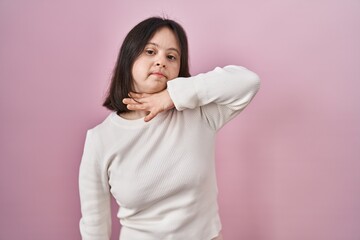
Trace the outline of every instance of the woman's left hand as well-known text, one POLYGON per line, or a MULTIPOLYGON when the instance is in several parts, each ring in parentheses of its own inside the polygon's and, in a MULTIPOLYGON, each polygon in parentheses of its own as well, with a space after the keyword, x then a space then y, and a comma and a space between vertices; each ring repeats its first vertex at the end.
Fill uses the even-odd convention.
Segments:
POLYGON ((161 92, 149 94, 147 93, 135 93, 133 92, 129 93, 129 98, 124 98, 122 103, 126 104, 129 110, 138 111, 146 111, 150 113, 144 118, 145 123, 154 118, 158 113, 174 108, 174 104, 166 88, 165 90, 161 91, 161 92))

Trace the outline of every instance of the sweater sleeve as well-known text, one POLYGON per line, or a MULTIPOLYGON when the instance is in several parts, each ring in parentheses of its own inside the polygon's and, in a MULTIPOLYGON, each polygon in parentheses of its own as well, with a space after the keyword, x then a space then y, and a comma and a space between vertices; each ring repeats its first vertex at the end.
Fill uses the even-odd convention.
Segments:
POLYGON ((199 106, 203 118, 212 129, 217 130, 239 113, 246 107, 258 91, 260 84, 260 80, 258 75, 243 67, 230 65, 223 68, 218 67, 211 71, 187 78, 177 78, 168 82, 167 87, 170 96, 174 103, 176 109, 180 111, 187 109, 193 109, 199 106))
POLYGON ((110 188, 109 188, 107 172, 106 168, 101 165, 98 152, 95 150, 99 148, 99 143, 91 129, 87 133, 84 149, 79 172, 79 187, 81 206, 81 210, 82 216, 80 222, 80 232, 83 240, 109 240, 111 236, 111 218, 110 195, 110 188))

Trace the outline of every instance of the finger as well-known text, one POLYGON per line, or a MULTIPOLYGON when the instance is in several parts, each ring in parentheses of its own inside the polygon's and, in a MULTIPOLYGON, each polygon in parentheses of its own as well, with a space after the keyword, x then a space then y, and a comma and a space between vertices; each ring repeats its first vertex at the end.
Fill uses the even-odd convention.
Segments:
POLYGON ((129 92, 128 96, 133 100, 138 103, 143 103, 144 102, 143 98, 139 97, 140 96, 143 94, 138 94, 135 96, 136 95, 131 95, 129 92))
POLYGON ((150 112, 144 119, 145 122, 148 122, 154 118, 157 114, 158 113, 150 112))
POLYGON ((128 104, 127 107, 129 110, 146 110, 146 105, 142 104, 141 104, 135 103, 137 104, 128 104))
POLYGON ((121 101, 125 104, 139 104, 139 102, 134 99, 130 98, 125 98, 121 101))

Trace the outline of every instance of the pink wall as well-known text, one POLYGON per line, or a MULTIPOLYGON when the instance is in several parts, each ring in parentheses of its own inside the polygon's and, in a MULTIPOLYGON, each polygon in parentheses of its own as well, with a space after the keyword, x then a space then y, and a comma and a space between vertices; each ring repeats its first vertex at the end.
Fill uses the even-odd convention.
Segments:
MULTIPOLYGON (((187 31, 190 43, 192 74, 228 64, 241 64, 257 72, 262 77, 262 88, 250 107, 220 132, 217 145, 219 198, 225 240, 360 240, 360 93, 360 0, 328 0, 306 1, 301 0, 247 1, 224 0, 213 3, 204 0, 152 1, 85 1, 42 1, 0 0, 0 7, 0 207, 0 239, 25 239, 50 240, 79 239, 78 222, 80 216, 77 180, 78 169, 86 130, 98 123, 108 114, 101 105, 118 49, 125 34, 139 21, 150 16, 165 14, 181 23, 187 31)), ((117 238, 119 228, 115 227, 113 240, 117 238)))

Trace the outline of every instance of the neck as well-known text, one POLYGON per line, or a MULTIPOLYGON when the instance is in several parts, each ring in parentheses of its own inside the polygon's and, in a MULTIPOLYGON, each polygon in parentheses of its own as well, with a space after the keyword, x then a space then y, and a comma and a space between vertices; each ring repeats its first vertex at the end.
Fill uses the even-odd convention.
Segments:
POLYGON ((130 120, 134 120, 138 119, 143 118, 147 115, 148 115, 149 112, 145 111, 129 111, 131 112, 120 113, 119 116, 125 119, 130 120))

